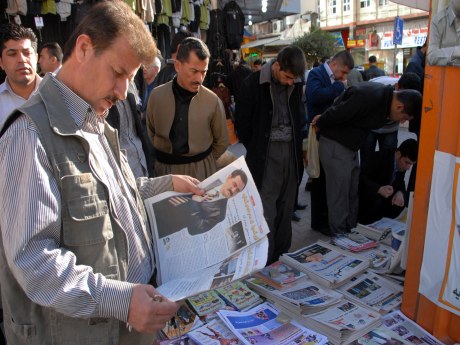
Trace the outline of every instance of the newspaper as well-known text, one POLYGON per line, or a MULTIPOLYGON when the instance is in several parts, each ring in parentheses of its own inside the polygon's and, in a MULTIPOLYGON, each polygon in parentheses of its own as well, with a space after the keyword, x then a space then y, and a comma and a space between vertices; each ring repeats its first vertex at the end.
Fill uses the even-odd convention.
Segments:
POLYGON ((374 248, 378 246, 378 242, 369 239, 363 235, 357 232, 351 232, 351 233, 336 237, 331 240, 333 244, 343 249, 348 250, 352 252, 360 252, 369 249, 374 248))
POLYGON ((339 291, 347 297, 371 308, 380 313, 385 314, 401 306, 403 290, 402 286, 396 284, 381 276, 369 271, 366 271, 349 282, 339 288, 339 291))
POLYGON ((405 345, 406 341, 396 333, 385 327, 381 326, 369 332, 362 337, 352 342, 350 345, 382 345, 386 344, 397 345, 405 345))
POLYGON ((177 301, 214 288, 225 285, 265 266, 268 249, 268 241, 266 237, 269 230, 263 215, 263 207, 257 189, 243 157, 241 157, 199 184, 206 192, 203 196, 173 192, 167 192, 145 200, 146 207, 155 244, 155 256, 157 268, 157 281, 160 286, 158 290, 167 297, 177 301))
POLYGON ((433 336, 426 331, 399 311, 394 312, 384 317, 383 325, 396 333, 400 336, 405 339, 405 344, 445 345, 433 336))
POLYGON ((362 272, 369 267, 369 261, 351 253, 342 250, 325 242, 320 241, 292 253, 283 254, 280 260, 294 267, 307 273, 310 279, 317 281, 326 286, 331 287, 338 287, 357 274, 362 272))
POLYGON ((224 311, 217 312, 221 319, 236 336, 240 339, 243 344, 249 345, 253 344, 264 345, 274 344, 281 345, 292 345, 296 344, 303 345, 322 345, 327 342, 327 338, 320 334, 310 330, 293 321, 289 322, 281 322, 278 318, 278 311, 268 303, 264 303, 246 312, 224 311))
POLYGON ((263 296, 271 300, 285 308, 290 309, 301 314, 316 312, 342 300, 342 295, 336 291, 323 287, 319 284, 305 278, 298 280, 296 284, 287 289, 278 289, 266 283, 258 278, 248 278, 246 281, 250 287, 263 296))

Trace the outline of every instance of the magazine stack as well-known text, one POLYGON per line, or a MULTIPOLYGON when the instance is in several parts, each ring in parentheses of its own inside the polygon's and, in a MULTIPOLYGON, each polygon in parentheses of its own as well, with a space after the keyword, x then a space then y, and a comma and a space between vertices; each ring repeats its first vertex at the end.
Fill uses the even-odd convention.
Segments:
POLYGON ((369 266, 369 260, 363 258, 322 241, 319 241, 311 245, 303 248, 293 253, 283 254, 280 259, 283 262, 306 273, 310 279, 330 288, 336 288, 350 280, 353 277, 366 270, 369 266))

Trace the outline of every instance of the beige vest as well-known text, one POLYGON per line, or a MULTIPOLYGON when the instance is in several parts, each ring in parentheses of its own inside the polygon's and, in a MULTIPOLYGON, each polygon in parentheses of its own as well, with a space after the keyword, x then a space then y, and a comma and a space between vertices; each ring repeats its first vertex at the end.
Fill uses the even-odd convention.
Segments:
MULTIPOLYGON (((52 80, 47 79, 42 85, 37 95, 17 112, 26 114, 33 120, 39 130, 39 135, 51 164, 61 195, 61 211, 62 220, 60 245, 76 254, 78 264, 92 266, 95 273, 101 273, 108 278, 125 281, 127 274, 127 236, 109 212, 107 187, 92 172, 88 164, 89 144, 80 134, 60 95, 59 91, 52 80)), ((68 317, 53 310, 33 303, 25 294, 11 273, 5 259, 2 240, 0 235, 0 272, 5 328, 8 344, 21 345, 30 344, 103 345, 118 345, 120 322, 115 319, 101 318, 83 319, 68 317)), ((126 160, 121 158, 119 144, 116 131, 106 124, 105 132, 107 139, 115 154, 118 163, 129 185, 136 194, 139 211, 145 216, 135 183, 126 160)), ((96 165, 95 170, 101 169, 96 165)))

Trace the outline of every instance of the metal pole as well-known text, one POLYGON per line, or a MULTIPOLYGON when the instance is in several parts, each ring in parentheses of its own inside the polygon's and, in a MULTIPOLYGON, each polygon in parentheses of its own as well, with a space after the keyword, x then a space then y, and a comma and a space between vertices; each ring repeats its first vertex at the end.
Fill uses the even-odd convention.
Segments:
POLYGON ((393 76, 395 76, 396 66, 396 56, 397 48, 397 44, 395 44, 394 47, 394 51, 393 66, 393 76))

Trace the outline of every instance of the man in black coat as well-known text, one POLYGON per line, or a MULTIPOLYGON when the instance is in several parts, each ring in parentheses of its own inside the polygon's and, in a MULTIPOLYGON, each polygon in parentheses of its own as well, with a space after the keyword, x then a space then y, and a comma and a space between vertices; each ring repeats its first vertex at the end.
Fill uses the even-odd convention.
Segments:
POLYGON ((225 219, 228 199, 234 196, 245 188, 247 181, 247 176, 243 170, 234 170, 227 178, 225 182, 219 184, 220 188, 214 191, 209 191, 202 196, 192 195, 183 195, 171 196, 153 204, 158 236, 160 238, 166 237, 186 228, 191 236, 204 233, 210 230, 225 219))
POLYGON ((291 218, 296 196, 296 188, 302 177, 303 171, 302 144, 301 129, 306 122, 305 110, 302 101, 302 92, 303 86, 302 79, 305 69, 305 55, 298 47, 290 46, 280 51, 276 60, 265 64, 260 71, 254 72, 246 78, 242 84, 240 99, 236 105, 236 127, 239 138, 247 150, 246 160, 260 194, 264 209, 264 215, 270 230, 268 235, 269 243, 268 264, 275 261, 290 248, 292 235, 291 218))
POLYGON ((412 139, 408 139, 399 146, 396 151, 388 150, 374 152, 369 158, 368 164, 360 171, 359 192, 359 219, 360 223, 367 224, 372 223, 384 217, 395 218, 400 214, 404 207, 404 196, 406 191, 405 182, 405 174, 411 167, 416 162, 418 150, 418 144, 416 140, 412 139))
POLYGON ((325 172, 329 227, 333 234, 342 234, 348 232, 356 226, 359 206, 358 200, 359 166, 358 151, 372 129, 380 128, 388 120, 403 122, 421 117, 422 105, 422 97, 419 91, 413 90, 404 90, 394 91, 391 86, 368 82, 363 82, 355 86, 350 87, 321 115, 316 115, 312 122, 320 132, 319 151, 319 156, 325 172))

